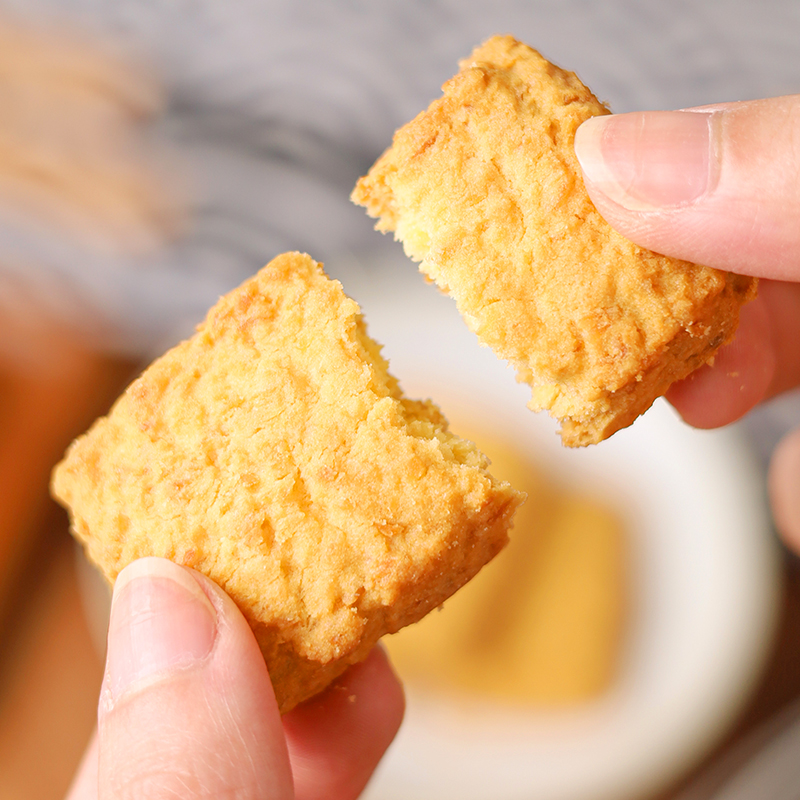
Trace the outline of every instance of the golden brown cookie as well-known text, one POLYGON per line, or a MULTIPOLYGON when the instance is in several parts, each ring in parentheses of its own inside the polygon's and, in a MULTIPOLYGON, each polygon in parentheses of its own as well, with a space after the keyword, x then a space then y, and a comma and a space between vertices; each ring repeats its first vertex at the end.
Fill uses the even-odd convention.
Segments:
POLYGON ((443 86, 444 95, 396 133, 393 144, 354 189, 353 199, 378 219, 377 229, 393 232, 428 277, 453 296, 469 327, 496 353, 513 364, 520 380, 532 385, 531 409, 547 409, 562 422, 563 443, 576 446, 598 442, 630 423, 672 384, 709 360, 737 329, 739 307, 756 294, 755 280, 657 255, 622 238, 601 218, 588 197, 573 147, 575 130, 589 116, 610 113, 574 74, 559 69, 527 46, 507 36, 491 38, 462 63, 460 72, 443 86))
POLYGON ((309 256, 289 252, 275 259, 250 280, 218 302, 196 334, 153 363, 86 434, 74 442, 53 476, 53 494, 70 510, 74 532, 111 583, 126 564, 145 555, 162 556, 204 572, 230 594, 251 624, 263 653, 283 712, 322 689, 349 665, 363 658, 382 635, 415 621, 449 597, 505 545, 512 515, 523 496, 486 473, 487 460, 473 445, 448 432, 445 419, 432 403, 406 400, 366 330, 358 308, 309 256))

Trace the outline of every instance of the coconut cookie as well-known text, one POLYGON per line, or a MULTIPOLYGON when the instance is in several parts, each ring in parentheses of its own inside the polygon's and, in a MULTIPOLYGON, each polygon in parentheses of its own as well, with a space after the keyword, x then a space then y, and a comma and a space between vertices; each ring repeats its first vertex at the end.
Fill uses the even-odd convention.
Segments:
POLYGON ((406 399, 367 332, 357 307, 308 255, 288 253, 277 257, 254 277, 218 302, 195 335, 152 364, 121 396, 109 414, 73 443, 53 477, 53 493, 70 511, 74 533, 110 582, 131 560, 148 555, 162 556, 207 574, 231 596, 249 621, 264 655, 282 713, 321 690, 351 664, 365 657, 379 638, 421 618, 455 592, 504 546, 514 510, 523 496, 486 473, 487 459, 472 445, 449 432, 444 417, 433 403, 406 399))
POLYGON ((486 345, 515 366, 519 379, 532 385, 531 409, 548 409, 560 422, 563 443, 575 447, 598 442, 635 421, 669 386, 709 360, 735 334, 740 306, 756 294, 755 280, 658 255, 624 239, 603 220, 590 201, 573 148, 574 132, 586 118, 610 112, 574 75, 553 65, 532 49, 510 37, 494 37, 478 48, 444 87, 444 95, 396 133, 393 144, 358 183, 352 197, 378 220, 377 229, 393 232, 424 273, 453 297, 468 325, 486 345))

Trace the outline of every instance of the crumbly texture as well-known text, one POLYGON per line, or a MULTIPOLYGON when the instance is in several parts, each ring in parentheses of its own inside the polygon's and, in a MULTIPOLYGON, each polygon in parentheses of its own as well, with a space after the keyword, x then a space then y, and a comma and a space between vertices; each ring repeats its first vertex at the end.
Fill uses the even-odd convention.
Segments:
POLYGON ((719 347, 733 337, 741 304, 755 295, 755 280, 657 255, 622 238, 599 215, 586 192, 573 147, 575 130, 589 117, 610 112, 574 75, 553 65, 535 51, 510 37, 494 37, 476 50, 444 88, 444 95, 396 133, 393 144, 354 189, 353 199, 378 219, 377 229, 393 232, 425 274, 453 297, 470 328, 500 356, 515 365, 519 379, 532 385, 531 409, 547 409, 560 420, 563 443, 576 446, 598 442, 632 422, 675 382, 710 360, 719 347))
POLYGON ((73 443, 53 477, 53 495, 70 510, 74 533, 110 581, 132 560, 147 555, 162 556, 205 573, 230 594, 252 626, 267 663, 282 713, 321 690, 351 664, 365 657, 379 638, 423 617, 466 582, 505 545, 513 512, 523 496, 486 473, 487 459, 471 444, 448 432, 445 419, 432 403, 406 400, 365 328, 357 306, 306 254, 283 254, 215 306, 195 335, 156 361, 124 392, 109 414, 73 443))

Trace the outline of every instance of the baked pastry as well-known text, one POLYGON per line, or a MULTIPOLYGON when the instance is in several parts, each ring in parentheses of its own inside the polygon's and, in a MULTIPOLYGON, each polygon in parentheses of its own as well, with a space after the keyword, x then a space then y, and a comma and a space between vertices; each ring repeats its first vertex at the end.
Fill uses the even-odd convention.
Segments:
POLYGON ((380 231, 392 231, 424 273, 454 298, 469 327, 500 356, 513 364, 520 380, 532 385, 531 409, 546 409, 561 421, 561 439, 570 447, 596 443, 633 422, 674 382, 710 360, 719 347, 734 336, 740 306, 755 295, 756 281, 655 254, 624 239, 603 220, 588 197, 573 147, 575 130, 589 117, 610 112, 573 74, 554 66, 534 50, 506 35, 488 40, 461 64, 461 71, 443 86, 444 95, 395 134, 393 143, 355 187, 352 197, 375 218, 380 231))
POLYGON ((367 332, 357 307, 308 255, 288 253, 277 257, 254 277, 218 302, 195 335, 153 363, 121 396, 109 414, 73 443, 53 477, 53 495, 70 510, 74 533, 111 583, 126 564, 145 555, 162 556, 204 572, 230 594, 250 623, 264 655, 282 713, 319 691, 351 664, 366 656, 379 637, 417 620, 448 598, 504 546, 514 510, 523 496, 486 473, 487 461, 472 444, 451 434, 434 404, 406 399, 367 332))

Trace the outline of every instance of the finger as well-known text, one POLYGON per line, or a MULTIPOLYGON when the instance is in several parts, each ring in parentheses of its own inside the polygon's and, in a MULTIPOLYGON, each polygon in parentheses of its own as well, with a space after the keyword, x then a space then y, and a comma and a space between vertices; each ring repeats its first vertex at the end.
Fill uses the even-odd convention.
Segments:
POLYGON ((742 307, 739 327, 732 343, 718 352, 712 365, 701 367, 686 379, 673 385, 667 393, 667 397, 688 424, 701 428, 712 428, 730 423, 741 417, 759 403, 782 392, 800 385, 800 349, 796 344, 800 339, 800 285, 771 281, 761 281, 758 299, 742 307))
POLYGON ((297 800, 347 800, 358 797, 399 728, 404 710, 403 691, 381 647, 377 647, 364 662, 353 667, 323 694, 295 709, 283 718, 294 776, 297 800))
POLYGON ((800 280, 800 117, 800 95, 678 111, 641 112, 591 118, 576 133, 575 148, 591 198, 605 219, 624 236, 643 246, 666 254, 721 269, 780 280, 800 280))
POLYGON ((108 653, 99 711, 98 797, 102 800, 189 798, 200 800, 222 797, 286 800, 292 796, 292 783, 282 726, 264 660, 246 621, 230 599, 207 578, 163 559, 147 558, 132 563, 119 574, 114 591, 108 637, 108 653))
POLYGON ((767 393, 767 398, 800 386, 800 310, 800 284, 766 281, 761 281, 759 292, 766 309, 770 327, 771 340, 776 362, 774 375, 767 393))
POLYGON ((783 439, 773 455, 770 467, 769 480, 769 490, 774 519, 777 527, 783 537, 793 550, 800 553, 800 428, 783 439))

